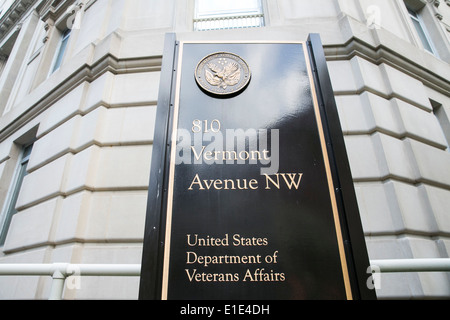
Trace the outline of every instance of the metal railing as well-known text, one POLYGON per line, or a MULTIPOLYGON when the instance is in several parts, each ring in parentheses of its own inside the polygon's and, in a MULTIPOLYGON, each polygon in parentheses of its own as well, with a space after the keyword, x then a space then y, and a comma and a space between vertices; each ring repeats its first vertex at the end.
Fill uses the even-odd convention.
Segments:
POLYGON ((387 273, 410 272, 450 272, 450 259, 439 258, 441 259, 399 259, 377 260, 372 260, 371 265, 372 269, 378 269, 377 271, 381 273, 387 273))
POLYGON ((78 264, 57 263, 53 264, 0 264, 0 276, 48 276, 53 278, 49 300, 61 300, 63 296, 64 287, 67 278, 74 276, 80 277, 93 276, 101 276, 116 277, 120 276, 131 277, 136 277, 140 276, 141 266, 140 264, 116 264, 112 265, 98 264, 78 264))
MULTIPOLYGON (((116 264, 112 265, 100 264, 78 264, 57 263, 53 264, 0 264, 0 276, 47 276, 53 278, 49 300, 62 300, 66 280, 70 277, 76 276, 83 277, 91 276, 114 277, 139 277, 141 270, 141 264, 116 264)), ((450 272, 450 259, 391 259, 389 260, 372 260, 370 264, 373 273, 419 272, 450 272)))

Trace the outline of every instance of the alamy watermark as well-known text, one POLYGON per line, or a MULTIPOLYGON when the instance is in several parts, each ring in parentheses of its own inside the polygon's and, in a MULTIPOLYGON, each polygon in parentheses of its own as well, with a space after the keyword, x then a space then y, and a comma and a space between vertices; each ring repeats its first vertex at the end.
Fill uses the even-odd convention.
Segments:
POLYGON ((82 12, 83 3, 78 3, 80 4, 74 4, 69 7, 66 11, 66 12, 69 16, 67 19, 66 25, 68 29, 73 30, 73 29, 77 29, 77 30, 81 28, 81 24, 82 12))
POLYGON ((372 290, 376 289, 377 290, 381 289, 381 269, 377 266, 369 266, 366 272, 371 275, 367 278, 366 284, 368 289, 372 290))
MULTIPOLYGON (((382 19, 383 16, 381 7, 377 5, 371 5, 366 8, 365 12, 366 20, 366 26, 370 29, 381 29, 382 19)), ((435 4, 437 0, 426 0, 427 3, 431 4, 435 4)))
POLYGON ((175 165, 184 164, 204 164, 211 165, 215 164, 226 165, 242 165, 247 164, 260 166, 261 175, 273 175, 278 173, 280 160, 280 138, 279 129, 228 129, 222 130, 220 121, 216 120, 210 122, 197 120, 193 122, 191 130, 180 128, 176 134, 176 154, 175 165))
POLYGON ((81 272, 80 267, 73 265, 69 265, 67 269, 67 273, 71 275, 66 279, 66 288, 69 290, 80 290, 81 288, 81 272))

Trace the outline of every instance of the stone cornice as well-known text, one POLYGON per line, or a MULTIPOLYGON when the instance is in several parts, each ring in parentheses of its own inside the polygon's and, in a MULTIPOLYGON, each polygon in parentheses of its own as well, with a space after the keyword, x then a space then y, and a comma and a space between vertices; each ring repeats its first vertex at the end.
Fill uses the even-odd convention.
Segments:
MULTIPOLYGON (((0 118, 0 141, 2 141, 19 128, 45 110, 61 97, 78 85, 83 82, 92 82, 107 71, 115 74, 160 71, 162 58, 161 56, 121 59, 116 57, 110 53, 105 52, 103 56, 91 64, 86 63, 78 66, 72 73, 65 78, 42 95, 37 95, 30 105, 20 105, 15 110, 0 118)), ((363 58, 375 64, 387 64, 419 80, 429 87, 444 94, 448 94, 450 90, 450 81, 437 74, 432 72, 419 64, 412 61, 382 45, 375 47, 371 46, 357 38, 352 38, 347 43, 339 45, 325 45, 324 49, 326 54, 327 60, 348 60, 356 56, 363 58)))
POLYGON ((0 20, 0 43, 6 35, 19 23, 30 7, 31 7, 39 1, 37 0, 16 0, 11 6, 5 14, 4 14, 0 20))
POLYGON ((65 14, 69 7, 74 4, 77 0, 55 0, 51 1, 47 1, 45 5, 43 7, 40 14, 43 21, 47 21, 49 19, 56 22, 61 16, 65 14))
POLYGON ((422 65, 414 61, 408 59, 404 56, 383 45, 379 45, 375 47, 371 46, 357 38, 352 38, 347 43, 340 45, 325 45, 324 48, 327 60, 348 60, 356 56, 360 57, 369 61, 374 64, 378 65, 383 63, 399 70, 420 81, 425 85, 447 96, 450 91, 450 80, 440 75, 433 72, 422 65))
POLYGON ((33 119, 55 103, 60 98, 65 95, 78 85, 84 82, 90 83, 102 75, 107 72, 114 74, 134 73, 139 72, 161 72, 162 56, 143 57, 131 59, 120 59, 109 53, 106 54, 91 64, 84 63, 78 66, 72 73, 57 83, 53 83, 48 91, 39 92, 36 90, 31 94, 33 98, 30 104, 26 103, 18 106, 10 112, 0 118, 0 142, 4 140, 21 127, 33 119))

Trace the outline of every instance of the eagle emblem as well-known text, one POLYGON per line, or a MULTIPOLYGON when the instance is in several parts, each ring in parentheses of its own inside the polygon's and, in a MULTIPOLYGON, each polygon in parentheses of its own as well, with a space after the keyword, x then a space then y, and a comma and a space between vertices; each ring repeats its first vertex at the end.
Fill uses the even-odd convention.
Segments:
POLYGON ((205 91, 212 94, 221 96, 232 95, 241 92, 246 87, 250 80, 251 76, 250 70, 246 62, 240 57, 232 53, 221 52, 210 55, 204 58, 198 65, 196 69, 195 76, 198 85, 205 91))
POLYGON ((208 63, 207 66, 211 71, 205 69, 206 78, 207 82, 213 86, 217 86, 225 90, 229 86, 233 86, 238 84, 241 77, 241 73, 239 65, 235 62, 230 62, 222 68, 213 63, 208 63))

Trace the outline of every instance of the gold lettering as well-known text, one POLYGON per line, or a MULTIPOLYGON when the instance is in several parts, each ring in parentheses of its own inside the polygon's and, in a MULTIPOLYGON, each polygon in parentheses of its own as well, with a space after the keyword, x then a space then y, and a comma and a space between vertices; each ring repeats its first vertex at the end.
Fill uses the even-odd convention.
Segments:
POLYGON ((204 156, 205 160, 209 161, 213 159, 212 154, 214 153, 210 151, 206 151, 208 152, 205 152, 204 156))
POLYGON ((258 181, 254 179, 249 182, 250 189, 254 190, 258 189, 258 181))
POLYGON ((245 151, 241 151, 239 154, 240 159, 243 160, 248 160, 249 158, 249 152, 245 151))
POLYGON ((238 189, 242 190, 246 190, 248 189, 247 184, 247 180, 245 179, 243 179, 243 182, 244 186, 241 186, 241 179, 237 179, 237 181, 238 189))
POLYGON ((265 174, 266 178, 266 188, 264 189, 268 190, 272 188, 269 187, 269 181, 278 189, 280 189, 279 174, 276 174, 276 176, 277 182, 274 181, 269 175, 265 174))
POLYGON ((215 180, 214 183, 214 188, 217 190, 221 190, 222 188, 223 181, 221 180, 215 180))
POLYGON ((210 184, 208 186, 208 181, 206 180, 204 180, 205 185, 209 191, 214 181, 212 180, 210 180, 210 184))
POLYGON ((191 146, 191 149, 194 155, 195 161, 200 161, 202 158, 207 161, 217 161, 221 160, 226 161, 236 161, 240 160, 245 161, 249 160, 254 161, 269 161, 272 159, 268 155, 269 150, 257 151, 242 151, 238 153, 235 151, 205 151, 207 146, 202 146, 201 150, 197 150, 194 146, 191 146))
POLYGON ((213 189, 218 190, 248 190, 249 188, 253 190, 257 190, 259 186, 258 187, 258 182, 255 178, 249 181, 246 179, 238 179, 234 180, 230 179, 221 180, 223 179, 209 180, 201 180, 199 174, 196 174, 190 185, 188 189, 190 191, 194 190, 194 187, 196 187, 200 190, 209 190, 213 189))
POLYGON ((194 153, 194 155, 197 161, 201 159, 199 158, 201 158, 204 151, 206 147, 204 145, 202 148, 200 154, 198 154, 193 146, 191 146, 191 148, 194 153))
POLYGON ((298 174, 299 178, 298 179, 296 184, 295 179, 297 175, 297 174, 291 173, 287 173, 289 174, 281 174, 286 184, 291 191, 293 185, 297 191, 298 190, 303 176, 303 174, 298 174), (290 182, 287 180, 286 175, 289 177, 290 181, 290 182))
POLYGON ((231 189, 233 190, 237 189, 235 188, 235 184, 234 181, 230 179, 225 179, 227 180, 224 180, 225 185, 224 189, 227 190, 231 189), (231 184, 231 188, 228 187, 229 182, 231 184))
POLYGON ((281 175, 286 186, 291 190, 294 188, 297 190, 299 189, 301 181, 302 181, 303 174, 301 173, 283 173, 281 174, 276 174, 276 181, 269 176, 270 175, 265 174, 266 180, 266 190, 270 190, 271 188, 270 184, 271 185, 278 189, 280 189, 280 181, 279 176, 281 175))
POLYGON ((189 189, 187 190, 193 190, 193 187, 196 183, 199 187, 199 190, 205 190, 205 189, 202 185, 199 175, 197 174, 194 178, 192 184, 191 184, 189 189))
POLYGON ((223 151, 223 160, 231 160, 236 161, 238 160, 237 156, 237 152, 235 151, 223 151))
MULTIPOLYGON (((200 191, 213 189, 218 190, 257 190, 259 187, 259 183, 257 179, 253 179, 249 180, 245 179, 218 179, 202 180, 198 174, 196 174, 188 189, 190 191, 194 190, 195 186, 200 191)), ((265 178, 265 190, 276 189, 280 190, 285 185, 289 190, 299 190, 303 177, 303 173, 278 173, 271 176, 264 174, 265 178), (282 179, 279 179, 281 175, 282 179)))

